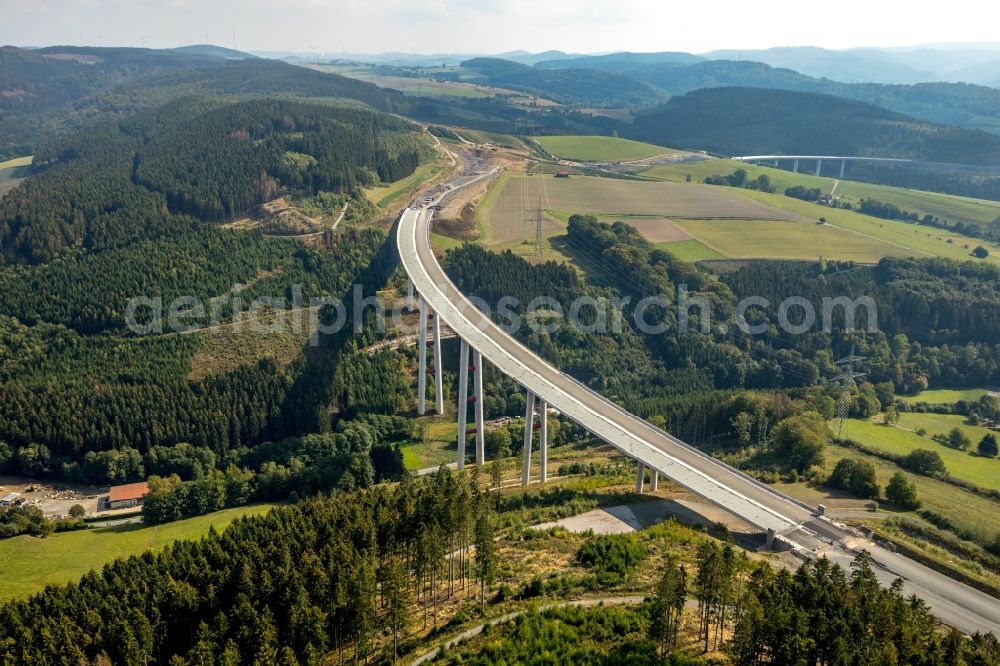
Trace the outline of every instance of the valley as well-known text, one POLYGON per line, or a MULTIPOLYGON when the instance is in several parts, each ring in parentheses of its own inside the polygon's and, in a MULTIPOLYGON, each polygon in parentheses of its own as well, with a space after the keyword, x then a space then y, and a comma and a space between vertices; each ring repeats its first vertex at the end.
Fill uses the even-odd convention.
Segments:
POLYGON ((821 60, 843 79, 873 68, 866 57, 801 51, 803 72, 777 68, 782 53, 759 51, 760 63, 685 53, 535 54, 348 57, 314 52, 277 59, 214 47, 8 47, 0 53, 0 307, 0 479, 0 630, 0 663, 25 663, 520 663, 537 659, 646 664, 873 663, 1000 664, 1000 540, 997 436, 1000 432, 1000 175, 993 88, 949 82, 965 65, 925 75, 901 55, 862 83, 822 77, 821 60), (726 156, 807 151, 977 165, 977 170, 929 170, 849 164, 842 179, 735 161, 726 156), (96 510, 104 497, 136 483, 144 489, 125 517, 96 510), (34 485, 87 490, 49 500, 42 508, 34 485))

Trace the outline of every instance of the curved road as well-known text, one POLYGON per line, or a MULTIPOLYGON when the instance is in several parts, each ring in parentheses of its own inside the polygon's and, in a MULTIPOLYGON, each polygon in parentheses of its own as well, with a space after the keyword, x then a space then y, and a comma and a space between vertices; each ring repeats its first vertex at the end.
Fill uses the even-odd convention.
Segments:
POLYGON ((803 558, 825 556, 847 569, 861 548, 871 553, 877 575, 886 586, 897 578, 903 578, 906 592, 921 597, 940 620, 970 634, 979 631, 1000 635, 1000 601, 863 538, 856 533, 817 515, 812 508, 693 448, 629 412, 555 368, 507 334, 479 310, 450 281, 434 255, 429 238, 431 216, 425 209, 407 208, 397 223, 397 244, 403 266, 430 308, 451 328, 503 372, 598 437, 698 495, 764 530, 772 529, 803 558))

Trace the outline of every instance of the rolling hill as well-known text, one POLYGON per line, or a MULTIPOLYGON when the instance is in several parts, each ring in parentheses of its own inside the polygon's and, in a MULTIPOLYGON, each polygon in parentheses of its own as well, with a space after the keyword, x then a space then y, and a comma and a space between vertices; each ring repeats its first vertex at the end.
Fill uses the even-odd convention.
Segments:
POLYGON ((669 98, 664 92, 648 84, 627 76, 590 68, 540 69, 497 58, 476 58, 462 62, 462 66, 478 75, 481 80, 476 82, 532 93, 566 104, 602 107, 620 107, 641 108, 654 106, 669 98))
MULTIPOLYGON (((828 94, 876 105, 896 112, 934 122, 1000 133, 1000 88, 941 81, 911 84, 849 83, 809 76, 795 70, 750 60, 700 60, 688 54, 635 54, 623 53, 541 64, 536 67, 559 68, 571 63, 632 77, 675 95, 682 95, 697 89, 733 86, 767 88, 828 94)), ((995 78, 1000 82, 1000 65, 995 78)))
POLYGON ((807 75, 819 78, 827 78, 842 82, 868 82, 906 84, 937 80, 937 76, 931 72, 920 70, 905 64, 845 51, 837 51, 808 47, 782 47, 759 50, 733 50, 715 51, 705 54, 708 59, 752 60, 766 63, 775 67, 790 68, 807 75))
POLYGON ((184 95, 268 95, 343 98, 357 101, 381 111, 394 110, 403 96, 361 81, 293 66, 279 61, 259 59, 236 60, 223 56, 229 51, 223 48, 220 55, 170 50, 62 47, 31 50, 0 47, 0 160, 33 153, 39 141, 65 134, 83 126, 127 115, 162 104, 184 95))
POLYGON ((628 137, 660 144, 688 148, 699 148, 730 155, 759 153, 866 155, 908 158, 930 161, 984 165, 1000 165, 1000 137, 986 132, 928 123, 870 105, 823 94, 731 87, 699 90, 672 99, 662 107, 637 117, 633 126, 626 130, 628 137))
POLYGON ((652 65, 670 64, 675 65, 686 65, 704 61, 702 57, 684 52, 655 52, 647 53, 619 52, 614 54, 573 57, 539 61, 534 66, 541 69, 591 68, 610 72, 629 73, 637 68, 652 65))

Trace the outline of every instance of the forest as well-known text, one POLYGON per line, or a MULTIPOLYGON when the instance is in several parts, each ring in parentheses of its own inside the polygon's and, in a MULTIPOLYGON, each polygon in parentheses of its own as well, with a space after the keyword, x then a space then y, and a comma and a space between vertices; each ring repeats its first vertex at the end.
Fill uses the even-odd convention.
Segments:
POLYGON ((230 103, 204 98, 186 98, 146 112, 47 144, 36 151, 33 176, 0 201, 0 241, 7 261, 47 263, 76 245, 89 250, 106 250, 158 237, 191 218, 214 222, 230 221, 283 192, 312 194, 321 191, 356 194, 359 187, 409 176, 420 162, 420 149, 412 126, 396 118, 371 112, 290 101, 260 100, 230 103))
MULTIPOLYGON (((438 607, 447 601, 497 602, 512 593, 497 585, 499 524, 505 512, 521 507, 522 500, 496 502, 491 492, 482 491, 476 477, 442 471, 429 477, 308 499, 257 517, 240 519, 221 534, 213 530, 202 540, 176 542, 162 551, 118 560, 70 585, 51 586, 33 597, 0 605, 0 661, 11 664, 58 663, 301 664, 392 659, 406 652, 422 606, 426 628, 439 622, 438 607)), ((489 631, 485 643, 475 640, 446 653, 444 663, 518 663, 543 650, 557 663, 638 664, 703 664, 691 651, 722 650, 736 665, 777 664, 921 663, 936 666, 997 664, 1000 646, 992 635, 967 637, 937 625, 923 601, 903 595, 900 583, 883 589, 863 552, 848 572, 822 558, 791 571, 748 559, 729 544, 704 538, 688 563, 665 557, 645 603, 631 608, 559 609, 529 613, 489 631)), ((604 571, 626 570, 643 556, 633 534, 586 539, 576 555, 587 565, 604 571)), ((534 583, 528 583, 521 595, 537 596, 534 583)))
POLYGON ((228 61, 222 57, 179 49, 167 50, 60 46, 31 50, 5 46, 0 51, 0 107, 0 160, 33 153, 41 144, 83 128, 122 118, 186 96, 245 97, 278 96, 353 100, 382 111, 393 111, 403 103, 402 95, 353 79, 320 72, 274 60, 248 58, 228 61))
POLYGON ((0 608, 0 661, 7 664, 91 663, 101 655, 112 663, 237 664, 320 664, 327 652, 351 649, 352 658, 370 658, 375 641, 385 628, 395 642, 405 636, 414 595, 482 595, 491 588, 496 570, 493 501, 468 479, 444 473, 426 479, 308 500, 255 519, 241 519, 221 534, 213 531, 201 541, 179 541, 163 551, 117 561, 69 586, 52 587, 26 601, 9 602, 0 608), (475 560, 468 554, 475 545, 475 560))
MULTIPOLYGON (((129 299, 144 297, 168 305, 179 297, 193 299, 217 317, 193 323, 195 327, 231 322, 260 298, 283 298, 287 307, 325 296, 348 302, 354 284, 364 285, 369 295, 385 283, 398 260, 383 230, 347 227, 320 250, 263 235, 260 231, 232 231, 212 224, 282 193, 337 192, 357 197, 361 186, 402 178, 416 168, 424 149, 411 123, 373 111, 286 100, 237 101, 190 97, 87 131, 55 139, 37 151, 34 176, 0 200, 0 234, 5 260, 0 275, 6 287, 0 297, 0 468, 9 473, 101 483, 142 478, 141 465, 156 448, 187 445, 214 455, 216 473, 245 468, 232 452, 309 433, 329 433, 336 419, 328 408, 337 405, 339 419, 377 411, 392 414, 413 390, 399 381, 400 361, 393 352, 367 357, 356 350, 371 337, 362 321, 356 334, 350 320, 339 334, 322 336, 316 349, 281 365, 266 356, 204 376, 191 377, 193 358, 207 341, 201 335, 150 335, 127 325, 129 299)), ((141 309, 134 322, 156 333, 156 312, 141 309)), ((317 489, 351 485, 339 472, 314 483, 317 489)), ((357 486, 379 476, 365 458, 357 486)), ((309 316, 326 322, 335 315, 328 306, 309 316)), ((280 477, 294 466, 287 458, 274 470, 280 477)))

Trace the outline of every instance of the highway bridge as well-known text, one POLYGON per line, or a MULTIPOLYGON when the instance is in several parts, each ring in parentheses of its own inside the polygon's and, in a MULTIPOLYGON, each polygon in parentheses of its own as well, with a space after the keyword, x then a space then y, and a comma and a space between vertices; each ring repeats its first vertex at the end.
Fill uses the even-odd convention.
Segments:
POLYGON ((732 160, 758 164, 768 164, 777 167, 783 162, 791 162, 793 172, 798 174, 801 161, 816 163, 815 176, 822 176, 823 162, 839 163, 839 178, 844 179, 847 162, 861 162, 892 165, 899 164, 917 168, 978 173, 995 173, 1000 172, 1000 166, 992 165, 977 165, 936 162, 912 159, 862 156, 802 155, 766 155, 733 156, 732 160))
POLYGON ((968 633, 992 631, 1000 637, 1000 601, 872 542, 857 532, 824 518, 818 510, 788 496, 699 451, 622 408, 552 366, 501 329, 458 290, 443 271, 432 250, 429 236, 432 213, 422 208, 406 208, 397 222, 396 237, 399 254, 419 303, 420 323, 419 411, 424 412, 427 375, 434 376, 435 408, 441 414, 444 409, 440 344, 428 336, 428 325, 438 334, 443 320, 460 338, 458 409, 458 468, 465 466, 467 438, 475 435, 475 464, 483 464, 482 371, 487 360, 527 390, 521 484, 528 485, 532 478, 532 433, 540 429, 538 477, 543 484, 547 479, 546 419, 549 405, 637 462, 636 491, 642 492, 647 468, 654 490, 660 474, 766 532, 768 548, 777 540, 805 559, 825 556, 847 569, 862 548, 872 555, 877 576, 884 585, 903 577, 906 592, 920 596, 941 620, 968 633), (467 428, 467 416, 470 405, 474 408, 475 427, 467 428), (433 370, 428 365, 427 350, 433 348, 433 370), (469 396, 471 372, 473 389, 469 396))
POLYGON ((852 156, 792 155, 752 155, 748 156, 734 156, 733 160, 759 164, 765 162, 773 162, 776 167, 782 161, 792 161, 792 172, 798 173, 800 161, 816 161, 815 176, 821 176, 823 162, 840 162, 839 178, 844 178, 845 170, 847 162, 865 162, 889 164, 913 164, 918 162, 910 159, 852 156))

